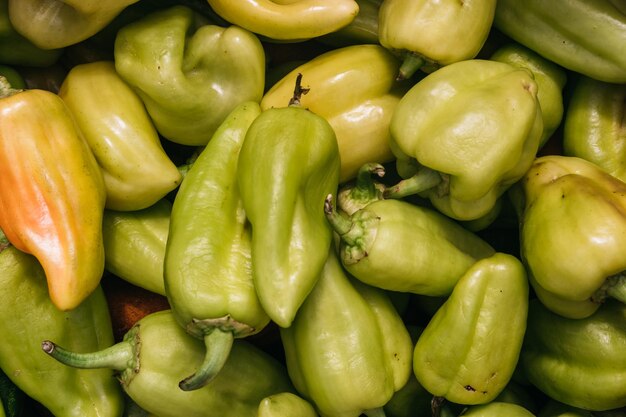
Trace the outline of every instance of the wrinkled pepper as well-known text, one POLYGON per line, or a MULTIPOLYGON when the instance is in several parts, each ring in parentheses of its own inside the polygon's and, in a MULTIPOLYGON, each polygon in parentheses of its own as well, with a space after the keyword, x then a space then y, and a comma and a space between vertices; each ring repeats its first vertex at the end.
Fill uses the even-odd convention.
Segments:
POLYGON ((330 124, 324 118, 305 108, 299 100, 304 90, 299 76, 296 81, 292 100, 280 107, 265 109, 252 123, 248 130, 239 155, 238 168, 238 185, 245 212, 252 226, 251 255, 254 284, 262 306, 272 320, 281 327, 289 327, 298 309, 314 286, 324 265, 332 239, 332 229, 325 219, 323 204, 325 197, 337 190, 340 168, 340 159, 336 136, 330 124))
POLYGON ((15 90, 4 88, 0 77, 0 225, 9 240, 15 247, 36 257, 45 269, 52 302, 61 310, 70 310, 78 306, 99 284, 104 268, 104 253, 102 237, 102 219, 106 195, 102 174, 90 149, 63 100, 55 94, 44 90, 15 90))
POLYGON ((520 202, 520 254, 528 269, 530 281, 537 295, 550 310, 571 318, 583 318, 593 313, 608 296, 626 302, 626 262, 621 251, 626 243, 626 219, 624 212, 626 205, 626 184, 607 173, 592 163, 580 158, 557 155, 549 155, 538 158, 518 185, 523 196, 520 202))
POLYGON ((529 70, 494 61, 474 59, 448 65, 430 74, 413 86, 401 100, 394 112, 390 125, 392 149, 397 157, 398 171, 405 180, 387 188, 386 197, 398 198, 412 194, 418 194, 429 199, 434 206, 449 217, 459 220, 474 220, 484 216, 494 209, 497 199, 526 172, 535 158, 543 132, 541 109, 537 97, 537 85, 529 70))
POLYGON ((76 308, 68 312, 61 312, 49 299, 44 271, 36 258, 19 250, 14 245, 7 245, 0 252, 0 268, 2 275, 0 282, 0 313, 4 319, 0 321, 0 330, 4 339, 0 346, 0 367, 16 386, 28 396, 41 404, 54 415, 60 417, 121 417, 123 410, 123 397, 121 388, 110 370, 81 370, 68 368, 41 354, 40 342, 47 338, 52 338, 73 349, 101 349, 113 344, 113 334, 107 302, 102 289, 98 288, 76 308))
POLYGON ((243 339, 234 343, 228 360, 217 377, 201 389, 184 391, 178 388, 179 381, 193 372, 203 360, 205 350, 202 342, 186 333, 176 321, 170 310, 162 310, 143 317, 127 332, 122 341, 106 349, 98 351, 71 351, 49 339, 40 344, 45 352, 69 367, 114 369, 127 395, 141 408, 160 417, 256 417, 260 401, 270 395, 282 392, 294 392, 283 364, 243 339))
POLYGON ((582 76, 576 79, 566 113, 563 132, 563 154, 585 159, 599 166, 622 181, 626 181, 626 148, 624 144, 626 137, 626 127, 623 123, 626 112, 626 84, 617 84, 604 82, 582 76))
POLYGON ((142 99, 159 133, 170 141, 186 145, 206 145, 217 128, 234 107, 244 101, 260 101, 264 91, 265 69, 265 56, 261 42, 254 34, 235 25, 225 28, 209 23, 201 16, 187 7, 179 5, 156 11, 121 28, 115 37, 114 52, 115 68, 123 79, 134 88, 142 99))
POLYGON ((496 4, 495 0, 454 1, 424 0, 383 0, 379 12, 379 40, 382 45, 402 57, 403 63, 398 72, 398 79, 408 79, 420 68, 430 72, 442 66, 476 57, 487 39, 493 20, 496 4))
POLYGON ((152 292, 165 296, 164 278, 163 267, 169 230, 172 205, 167 199, 163 199, 144 209, 132 211, 116 211, 105 208, 103 216, 103 239, 105 255, 105 269, 116 276, 134 285, 152 292))
POLYGON ((511 417, 535 417, 535 415, 520 405, 503 402, 491 402, 491 403, 469 407, 469 409, 461 415, 471 417, 504 417, 502 416, 511 417))
POLYGON ((290 327, 280 329, 286 359, 287 369, 296 389, 314 404, 321 416, 332 417, 385 416, 382 408, 400 388, 407 384, 411 371, 411 354, 413 346, 409 332, 386 294, 381 290, 352 279, 344 272, 335 252, 331 250, 316 285, 301 307, 290 327))
POLYGON ((393 113, 399 101, 409 86, 403 83, 399 84, 394 81, 400 62, 389 52, 379 45, 367 45, 363 44, 344 47, 326 52, 299 66, 284 77, 266 92, 261 103, 262 108, 283 107, 292 95, 294 82, 298 74, 302 74, 310 92, 301 98, 301 105, 323 117, 330 123, 336 133, 341 159, 341 169, 340 182, 344 182, 354 177, 363 164, 371 162, 385 163, 393 160, 393 155, 389 146, 389 124, 393 113))
POLYGON ((527 276, 523 265, 515 256, 497 252, 493 256, 478 261, 468 269, 458 282, 450 296, 430 320, 414 346, 413 369, 419 383, 432 394, 458 404, 485 404, 493 401, 504 389, 510 381, 517 364, 526 328, 529 289, 527 276))
POLYGON ((214 11, 225 20, 271 40, 292 41, 301 41, 334 32, 346 26, 354 20, 359 12, 359 4, 354 0, 300 0, 296 1, 254 0, 241 0, 237 1, 225 0, 208 0, 209 4, 214 11))
POLYGON ((69 71, 58 93, 70 110, 96 158, 103 174, 107 195, 106 208, 127 211, 144 209, 157 202, 178 186, 181 180, 181 175, 162 147, 158 134, 139 96, 117 74, 113 61, 99 61, 75 66, 69 71))
POLYGON ((140 0, 109 0, 105 1, 97 0, 8 0, 8 8, 10 21, 17 31, 40 49, 57 49, 76 44, 94 35, 112 21, 124 8, 140 0))
POLYGON ((319 417, 313 406, 307 401, 295 393, 289 392, 282 392, 267 397, 262 400, 259 405, 257 417, 319 417))
POLYGON ((206 352, 205 362, 194 373, 181 382, 181 389, 192 390, 205 385, 217 375, 228 358, 234 339, 248 336, 259 332, 271 321, 262 307, 253 282, 253 269, 251 249, 251 229, 244 210, 237 184, 237 174, 239 154, 249 127, 262 111, 257 102, 244 102, 231 112, 193 163, 177 193, 173 204, 164 262, 164 279, 166 294, 176 321, 190 334, 204 341, 206 352))
POLYGON ((511 43, 503 45, 499 48, 491 55, 490 59, 496 61, 508 63, 518 67, 525 68, 532 72, 534 79, 537 84, 537 96, 541 109, 544 129, 540 145, 543 146, 554 133, 561 123, 563 119, 564 109, 563 89, 567 81, 567 74, 565 70, 552 62, 544 58, 535 52, 517 43, 511 43))
POLYGON ((574 319, 563 317, 550 311, 537 299, 530 301, 527 331, 520 358, 520 364, 528 380, 552 399, 571 406, 591 411, 600 411, 618 408, 626 405, 626 373, 623 356, 626 346, 626 305, 614 300, 609 300, 591 316, 581 319, 574 319))
POLYGON ((623 2, 611 0, 557 0, 553 1, 533 0, 521 2, 517 0, 498 0, 494 20, 494 26, 506 35, 548 59, 563 67, 599 80, 618 83, 626 82, 626 7, 623 2))
POLYGON ((333 207, 331 194, 325 201, 324 211, 329 222, 340 238, 340 259, 342 264, 351 275, 367 284, 387 290, 433 296, 445 296, 450 294, 458 281, 477 260, 492 256, 494 251, 490 245, 452 220, 438 212, 403 200, 385 199, 372 202, 348 217, 333 207))

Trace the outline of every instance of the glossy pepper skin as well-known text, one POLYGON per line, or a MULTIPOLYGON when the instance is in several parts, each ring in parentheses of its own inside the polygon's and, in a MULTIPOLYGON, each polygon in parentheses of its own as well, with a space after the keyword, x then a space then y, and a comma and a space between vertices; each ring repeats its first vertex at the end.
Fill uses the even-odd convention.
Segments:
POLYGON ((336 49, 320 55, 294 69, 271 87, 264 96, 260 104, 264 110, 274 107, 284 107, 293 93, 293 86, 298 74, 303 74, 303 81, 310 91, 300 99, 302 106, 327 119, 336 133, 341 159, 340 183, 354 178, 363 164, 371 162, 385 163, 393 160, 393 155, 389 146, 389 125, 393 112, 408 86, 396 83, 394 79, 400 64, 398 59, 380 45, 354 45, 336 49))
POLYGON ((100 31, 128 6, 139 0, 109 0, 105 1, 95 0, 8 0, 9 17, 16 30, 38 47, 42 49, 56 49, 76 44, 86 39, 100 31))
POLYGON ((626 128, 623 123, 626 112, 625 106, 626 96, 626 84, 617 84, 604 82, 582 76, 576 79, 571 97, 568 104, 563 133, 563 151, 565 155, 578 157, 589 161, 599 166, 622 181, 626 181, 626 148, 624 144, 626 137, 626 128))
POLYGON ((191 391, 183 391, 178 386, 179 381, 194 371, 204 359, 204 347, 201 341, 187 334, 176 321, 170 310, 163 310, 145 316, 126 333, 123 340, 103 351, 69 351, 61 345, 49 340, 41 344, 44 351, 69 367, 92 368, 110 368, 115 370, 126 393, 138 406, 148 412, 161 417, 211 417, 215 416, 230 417, 256 417, 258 405, 263 398, 276 393, 294 391, 283 365, 271 356, 243 340, 235 341, 228 361, 218 376, 203 388, 191 391))
POLYGON ((332 207, 331 195, 326 199, 325 212, 330 223, 340 238, 340 259, 342 264, 351 275, 367 284, 387 290, 433 296, 446 296, 450 294, 457 282, 477 260, 493 255, 494 251, 489 244, 437 211, 400 200, 385 199, 372 202, 347 217, 332 207))
POLYGON ((387 189, 386 197, 400 197, 411 194, 418 194, 429 199, 438 210, 450 217, 459 220, 474 220, 484 216, 494 209, 497 199, 513 184, 522 177, 535 158, 543 132, 543 122, 537 94, 537 85, 529 71, 509 64, 489 60, 473 59, 448 65, 430 74, 412 87, 403 97, 395 110, 390 124, 392 148, 400 163, 409 165, 408 169, 399 166, 400 175, 408 180, 387 189))
POLYGON ((105 269, 120 278, 132 284, 158 294, 165 296, 165 291, 163 267, 171 215, 172 205, 167 199, 163 199, 144 209, 132 211, 116 211, 105 208, 103 216, 103 239, 105 254, 105 269))
POLYGON ((527 331, 520 359, 520 364, 527 379, 552 399, 571 406, 591 411, 602 411, 623 407, 626 403, 626 386, 623 382, 626 377, 626 372, 623 365, 623 353, 626 346, 626 305, 612 300, 608 301, 591 316, 581 319, 571 319, 563 317, 550 311, 538 300, 533 300, 530 305, 527 331))
POLYGON ((583 318, 593 313, 607 297, 613 297, 624 301, 626 284, 623 274, 626 264, 622 255, 622 249, 626 243, 626 223, 624 215, 626 184, 587 161, 580 158, 556 155, 548 155, 537 159, 519 184, 523 196, 520 220, 520 254, 528 268, 529 277, 537 295, 550 310, 571 318, 583 318))
POLYGON ((262 400, 259 405, 257 417, 290 417, 294 416, 303 417, 319 417, 313 406, 307 401, 295 393, 289 392, 282 392, 267 397, 262 400))
POLYGON ((173 204, 164 262, 164 278, 166 294, 176 321, 190 334, 204 341, 206 348, 206 360, 198 371, 181 383, 181 388, 188 390, 195 389, 205 384, 215 377, 227 359, 234 339, 258 333, 269 323, 270 319, 262 307, 253 281, 251 245, 251 230, 237 185, 237 174, 239 154, 249 127, 262 111, 257 102, 245 102, 235 108, 218 129, 213 137, 193 163, 177 193, 173 204))
POLYGON ((78 306, 99 284, 104 268, 104 252, 102 238, 102 218, 106 196, 101 172, 93 155, 67 107, 57 94, 42 90, 4 91, 8 93, 0 100, 0 226, 15 247, 36 257, 45 269, 51 300, 60 310, 70 310, 78 306))
POLYGON ((496 0, 455 1, 451 0, 442 1, 432 0, 383 0, 379 12, 379 42, 385 47, 401 56, 404 61, 397 78, 404 79, 410 78, 420 67, 430 71, 442 66, 476 57, 486 40, 492 24, 496 5, 496 0))
POLYGON ((298 41, 313 38, 334 32, 346 26, 354 20, 359 12, 359 4, 353 0, 308 0, 292 1, 248 0, 233 1, 225 0, 208 0, 209 5, 220 16, 233 24, 270 39, 298 41))
POLYGON ((223 27, 207 23, 201 16, 185 6, 178 5, 154 12, 121 28, 115 37, 114 52, 115 68, 122 78, 137 91, 160 134, 171 141, 185 145, 206 145, 217 128, 234 107, 244 101, 260 101, 264 91, 265 63, 264 50, 258 38, 250 32, 237 26, 223 27))
POLYGON ((0 268, 2 272, 0 283, 0 312, 3 318, 0 322, 0 330, 3 335, 3 341, 0 345, 0 367, 22 391, 58 417, 121 417, 123 412, 123 400, 122 391, 110 370, 80 370, 68 368, 41 354, 40 343, 47 338, 53 338, 71 349, 100 349, 110 346, 114 340, 110 317, 105 296, 100 287, 71 312, 63 312, 50 302, 44 271, 36 259, 9 244, 0 251, 0 268))
POLYGON ((163 149, 157 132, 140 98, 133 90, 116 72, 114 63, 110 61, 98 61, 79 65, 72 68, 65 78, 58 94, 64 101, 70 110, 96 158, 103 174, 107 195, 106 207, 115 210, 138 210, 151 206, 177 187, 182 179, 180 173, 163 149))
POLYGON ((494 21, 494 26, 508 36, 538 53, 547 59, 563 67, 599 80, 618 83, 626 82, 626 9, 622 2, 607 0, 562 0, 547 2, 540 0, 521 2, 514 0, 498 0, 494 21))
MULTIPOLYGON (((245 212, 252 226, 252 261, 253 281, 262 306, 272 320, 281 327, 289 327, 298 309, 313 287, 324 265, 332 239, 332 231, 324 216, 323 203, 326 196, 337 190, 340 166, 340 159, 336 136, 330 124, 322 117, 299 105, 297 99, 287 107, 271 108, 264 111, 255 119, 249 128, 239 155, 238 168, 238 184, 245 212)), ((300 96, 300 85, 297 81, 294 96, 300 96)))
POLYGON ((358 417, 363 413, 369 416, 383 415, 381 409, 388 402, 395 392, 405 385, 410 377, 412 341, 408 331, 390 300, 383 291, 351 279, 345 273, 335 254, 331 249, 317 284, 302 306, 291 326, 280 330, 285 353, 288 372, 298 392, 313 403, 322 417, 358 417))
POLYGON ((517 364, 526 328, 528 305, 528 281, 524 267, 516 257, 502 253, 497 253, 492 256, 478 261, 461 277, 450 296, 430 320, 415 345, 413 359, 413 369, 417 379, 423 387, 434 395, 455 403, 471 405, 491 402, 500 394, 509 382, 517 364))

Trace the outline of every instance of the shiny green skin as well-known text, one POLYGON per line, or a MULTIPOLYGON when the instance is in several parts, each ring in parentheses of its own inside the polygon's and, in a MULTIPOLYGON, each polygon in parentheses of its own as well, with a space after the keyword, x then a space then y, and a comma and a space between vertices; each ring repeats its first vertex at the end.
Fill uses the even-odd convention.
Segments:
POLYGON ((515 0, 498 0, 494 20, 494 26, 505 34, 551 61, 563 67, 599 80, 620 83, 626 82, 626 7, 622 2, 611 0, 559 0, 555 1, 529 0, 522 2, 515 0))
POLYGON ((150 207, 134 211, 117 211, 106 209, 103 216, 103 238, 105 254, 105 269, 120 278, 132 284, 161 295, 165 295, 163 265, 169 228, 172 205, 167 199, 162 199, 150 207))
POLYGON ((490 402, 492 403, 481 405, 477 405, 469 408, 462 416, 475 417, 535 417, 535 415, 521 406, 514 404, 502 402, 490 402))
POLYGON ((262 111, 257 102, 245 102, 235 108, 218 129, 211 140, 193 163, 178 191, 173 204, 164 263, 164 274, 166 294, 174 315, 181 326, 192 334, 202 338, 204 327, 212 325, 203 321, 227 316, 246 327, 246 329, 231 329, 242 336, 259 332, 269 323, 269 318, 261 306, 255 288, 252 275, 251 232, 237 184, 238 157, 249 127, 262 111))
POLYGON ((554 400, 549 400, 541 409, 537 415, 537 417, 594 417, 594 415, 589 411, 567 405, 554 400))
POLYGON ((245 212, 252 226, 252 258, 254 282, 261 304, 271 319, 281 327, 289 327, 298 309, 315 284, 326 261, 328 250, 332 241, 332 230, 326 220, 323 209, 326 196, 337 191, 340 166, 339 151, 335 134, 329 123, 323 118, 299 106, 266 109, 254 121, 248 131, 239 156, 238 169, 238 183, 245 212))
POLYGON ((307 401, 298 395, 290 392, 282 392, 267 397, 262 400, 259 405, 257 417, 291 417, 295 416, 302 417, 319 417, 313 406, 307 401))
POLYGON ((285 352, 288 372, 297 390, 314 404, 322 417, 357 417, 368 411, 380 409, 390 400, 394 393, 406 384, 411 372, 411 353, 413 345, 408 331, 390 300, 383 291, 351 279, 347 276, 333 251, 330 252, 317 284, 300 309, 292 325, 288 328, 281 328, 280 332, 285 352))
POLYGON ((626 84, 617 84, 604 82, 581 76, 575 82, 572 94, 568 104, 563 133, 563 151, 565 155, 580 157, 594 163, 622 181, 626 181, 626 127, 623 122, 626 112, 626 84))
POLYGON ((455 403, 468 405, 485 404, 494 400, 504 389, 511 379, 517 363, 525 331, 529 292, 527 276, 523 266, 515 256, 497 252, 491 257, 477 261, 458 282, 450 296, 434 315, 420 336, 415 346, 413 360, 413 369, 419 383, 434 395, 455 403))
POLYGON ((0 346, 0 367, 19 388, 31 398, 40 403, 57 417, 122 417, 124 403, 122 391, 111 370, 80 370, 64 366, 41 352, 41 342, 46 339, 56 339, 65 346, 79 351, 105 348, 115 343, 106 299, 100 287, 76 308, 67 312, 60 311, 50 302, 44 271, 35 258, 20 251, 11 245, 0 252, 0 268, 2 275, 0 282, 0 313, 3 318, 0 322, 0 331, 4 339, 0 346))
POLYGON ((438 212, 403 200, 383 199, 371 203, 354 213, 350 218, 352 226, 346 233, 341 234, 340 257, 342 264, 350 274, 367 284, 388 290, 432 296, 445 296, 450 294, 459 279, 477 260, 493 255, 494 249, 479 237, 460 226, 455 222, 438 212))
POLYGON ((458 220, 475 220, 489 213, 494 207, 498 198, 524 174, 535 158, 543 132, 543 122, 537 94, 537 85, 529 71, 509 64, 489 60, 473 59, 448 65, 428 75, 412 87, 402 98, 393 114, 390 126, 394 155, 415 160, 418 164, 440 173, 443 179, 439 185, 423 191, 421 195, 428 198, 437 209, 448 216, 458 220))
POLYGON ((260 101, 263 94, 265 78, 265 57, 263 47, 256 35, 237 26, 223 27, 206 23, 188 7, 177 5, 148 15, 123 27, 116 36, 114 48, 115 66, 121 77, 135 89, 142 99, 160 134, 171 141, 186 145, 206 145, 216 130, 229 113, 240 103, 246 101, 260 101))
POLYGON ((560 125, 564 114, 563 93, 563 89, 567 80, 567 74, 565 70, 552 62, 544 58, 533 51, 517 43, 511 43, 503 46, 496 50, 490 58, 492 60, 511 64, 518 67, 527 69, 531 71, 538 86, 537 96, 541 109, 544 128, 540 146, 543 146, 560 125))
POLYGON ((623 355, 626 350, 626 305, 610 299, 591 316, 581 319, 570 319, 551 312, 536 299, 530 302, 527 331, 520 359, 520 363, 529 381, 551 398, 567 405, 591 411, 603 411, 626 406, 626 372, 623 355))

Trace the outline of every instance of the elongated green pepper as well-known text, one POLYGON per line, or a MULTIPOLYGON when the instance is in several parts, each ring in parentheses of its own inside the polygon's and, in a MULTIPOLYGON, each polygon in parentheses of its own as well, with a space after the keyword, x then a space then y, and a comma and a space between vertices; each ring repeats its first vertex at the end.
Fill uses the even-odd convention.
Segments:
POLYGON ((328 220, 340 237, 340 258, 343 265, 351 275, 368 284, 388 290, 434 296, 442 296, 449 295, 457 282, 470 267, 479 259, 493 255, 494 251, 489 244, 437 211, 400 200, 386 199, 372 202, 349 217, 334 209, 329 195, 325 203, 325 212, 328 220))
POLYGON ((73 311, 62 312, 51 301, 47 289, 45 273, 36 258, 2 242, 3 235, 0 231, 0 269, 2 273, 0 284, 0 329, 4 339, 0 346, 0 367, 19 389, 59 417, 121 417, 123 410, 123 398, 121 389, 110 370, 79 370, 66 367, 40 353, 40 344, 43 339, 52 338, 73 349, 101 349, 112 345, 114 340, 110 316, 104 294, 100 286, 73 311))
POLYGON ((296 389, 314 404, 323 417, 358 417, 363 413, 369 416, 384 416, 382 409, 396 391, 405 385, 411 372, 411 352, 413 345, 408 331, 390 300, 383 291, 350 279, 343 270, 335 252, 331 250, 317 284, 302 306, 291 326, 280 330, 286 357, 287 369, 296 389))
POLYGON ((253 280, 262 306, 272 320, 282 327, 289 327, 298 309, 314 286, 324 265, 332 239, 332 231, 324 216, 323 203, 326 196, 336 191, 338 187, 340 160, 336 136, 330 124, 322 117, 298 105, 302 92, 299 76, 296 86, 293 100, 289 106, 264 110, 254 121, 248 130, 239 156, 238 167, 238 183, 245 212, 252 225, 252 248, 253 280))
POLYGON ((302 417, 319 417, 313 406, 307 401, 296 394, 289 392, 284 392, 272 395, 265 398, 260 402, 257 417, 291 417, 295 416, 302 417))
POLYGON ((197 158, 186 175, 173 204, 164 262, 164 278, 166 294, 175 318, 186 331, 204 341, 206 348, 206 360, 194 375, 181 382, 181 388, 187 390, 196 389, 204 385, 217 375, 229 355, 234 338, 243 337, 259 332, 271 321, 262 307, 253 282, 251 246, 251 232, 237 185, 237 173, 239 154, 249 127, 262 111, 257 102, 245 102, 235 108, 218 129, 213 137, 197 158))
POLYGON ((182 416, 197 417, 256 417, 259 402, 267 396, 281 392, 294 392, 283 365, 269 355, 243 340, 235 341, 228 360, 218 376, 203 388, 191 391, 184 391, 178 388, 179 381, 194 371, 204 359, 204 347, 202 342, 186 333, 176 321, 170 310, 163 310, 146 316, 140 320, 127 332, 122 341, 100 352, 70 351, 47 339, 41 345, 44 351, 68 367, 88 368, 110 368, 116 370, 123 388, 130 398, 143 409, 161 417, 178 417, 182 416))
POLYGON ((514 256, 502 253, 497 253, 492 256, 478 261, 468 270, 458 282, 450 296, 434 315, 420 336, 414 348, 413 369, 420 384, 435 396, 442 397, 454 403, 471 405, 489 403, 499 395, 509 382, 517 364, 526 328, 528 305, 528 280, 522 263, 514 256))

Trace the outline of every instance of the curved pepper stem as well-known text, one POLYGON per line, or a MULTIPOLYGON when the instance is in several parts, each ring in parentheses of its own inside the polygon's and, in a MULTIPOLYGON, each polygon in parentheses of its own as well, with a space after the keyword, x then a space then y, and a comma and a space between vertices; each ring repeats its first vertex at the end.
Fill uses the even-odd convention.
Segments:
POLYGON ((393 198, 397 199, 416 194, 429 190, 441 184, 443 180, 442 176, 439 172, 423 166, 412 176, 402 180, 390 187, 387 187, 384 193, 384 198, 393 198))
POLYGON ((309 92, 310 89, 302 86, 301 82, 302 78, 302 74, 298 73, 296 78, 293 96, 292 97, 289 102, 289 106, 300 106, 301 97, 309 92))
POLYGON ((362 165, 357 174, 355 182, 355 186, 351 191, 352 197, 362 200, 370 200, 375 198, 379 192, 371 176, 375 175, 381 178, 385 175, 385 170, 384 166, 378 163, 367 163, 362 165))
POLYGON ((210 382, 221 370, 229 357, 234 340, 234 335, 233 331, 218 329, 213 329, 206 332, 203 340, 206 348, 206 354, 203 362, 195 373, 179 382, 179 387, 184 391, 191 391, 201 388, 210 382))
POLYGON ((324 212, 328 221, 333 229, 342 237, 348 233, 354 226, 354 222, 346 215, 337 211, 334 206, 332 202, 333 197, 330 193, 326 198, 324 204, 324 212))
POLYGON ((125 340, 100 351, 89 353, 78 353, 69 351, 57 345, 51 341, 47 340, 42 342, 42 347, 43 351, 58 361, 66 365, 76 368, 88 369, 107 368, 115 370, 120 372, 134 366, 136 359, 134 343, 130 340, 125 340))
POLYGON ((420 56, 413 53, 407 53, 399 69, 398 74, 396 78, 397 81, 402 81, 411 78, 426 62, 424 58, 420 56))

